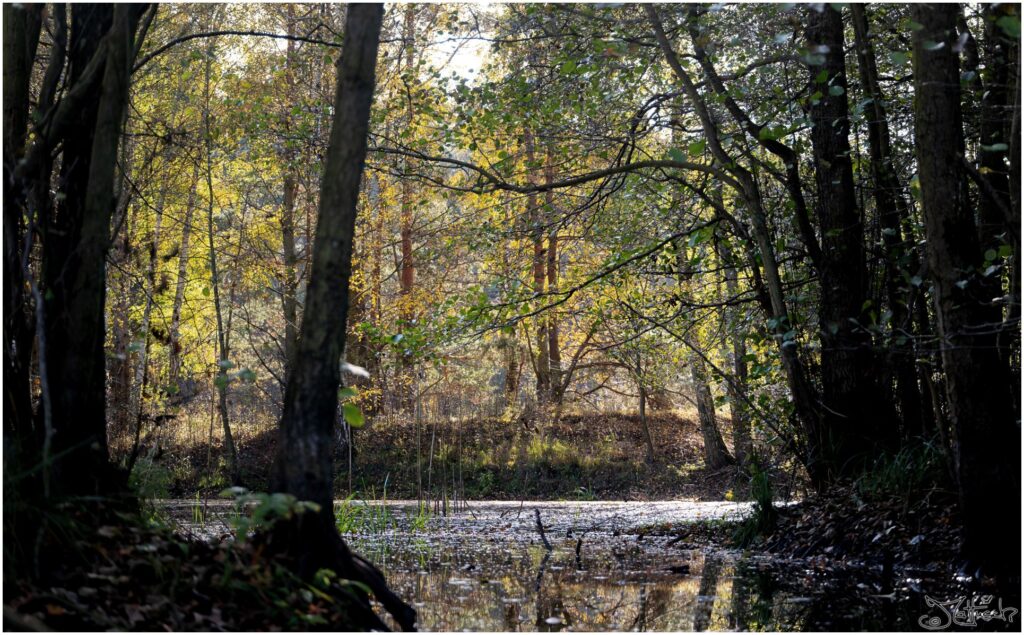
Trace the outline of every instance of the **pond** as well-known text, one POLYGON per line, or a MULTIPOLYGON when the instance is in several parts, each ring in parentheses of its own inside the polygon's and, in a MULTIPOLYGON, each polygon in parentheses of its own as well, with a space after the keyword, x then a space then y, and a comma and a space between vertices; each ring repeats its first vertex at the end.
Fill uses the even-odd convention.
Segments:
MULTIPOLYGON (((336 504, 337 515, 350 545, 384 571, 390 586, 417 609, 419 629, 427 631, 689 631, 913 628, 921 602, 864 602, 843 589, 871 591, 870 585, 850 574, 811 562, 784 563, 735 551, 699 548, 657 528, 689 522, 717 522, 740 519, 750 510, 747 503, 666 501, 662 502, 472 502, 457 512, 424 514, 414 500, 380 503, 349 500, 336 504)), ((168 502, 168 508, 184 529, 208 536, 226 535, 225 504, 209 506, 201 518, 195 502, 168 502)))

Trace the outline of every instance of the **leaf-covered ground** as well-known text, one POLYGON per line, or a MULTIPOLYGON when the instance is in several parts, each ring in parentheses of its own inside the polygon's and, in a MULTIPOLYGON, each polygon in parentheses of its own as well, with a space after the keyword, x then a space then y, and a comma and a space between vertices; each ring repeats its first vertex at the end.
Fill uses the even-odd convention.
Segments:
MULTIPOLYGON (((961 597, 981 599, 991 595, 993 608, 1001 599, 1002 606, 1020 608, 1020 576, 999 579, 984 575, 977 579, 964 576, 959 569, 959 511, 952 491, 934 489, 907 494, 877 493, 867 497, 854 485, 845 485, 814 496, 793 506, 778 506, 774 529, 744 546, 738 542, 739 524, 700 524, 687 527, 651 527, 647 531, 676 534, 673 546, 680 549, 709 548, 742 548, 759 556, 756 568, 770 586, 814 597, 805 627, 811 630, 922 630, 917 620, 936 611, 925 596, 945 602, 961 597)), ((996 619, 980 622, 975 630, 1020 630, 1019 613, 1012 622, 996 619)))
POLYGON ((137 516, 122 514, 107 517, 108 524, 95 525, 95 509, 86 512, 65 509, 59 523, 40 528, 38 560, 19 563, 36 574, 12 579, 5 574, 4 595, 4 630, 96 631, 101 630, 168 631, 361 630, 350 586, 326 574, 309 583, 291 574, 287 562, 269 556, 251 541, 242 543, 227 541, 212 543, 185 540, 163 527, 149 525, 137 516))

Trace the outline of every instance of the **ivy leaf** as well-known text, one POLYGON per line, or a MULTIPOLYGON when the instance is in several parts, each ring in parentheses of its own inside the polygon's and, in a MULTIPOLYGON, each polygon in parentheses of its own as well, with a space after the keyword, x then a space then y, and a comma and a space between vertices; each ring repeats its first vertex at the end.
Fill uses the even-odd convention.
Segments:
POLYGON ((342 404, 343 415, 346 422, 351 428, 360 428, 364 426, 365 422, 365 418, 361 410, 353 404, 349 403, 342 404))

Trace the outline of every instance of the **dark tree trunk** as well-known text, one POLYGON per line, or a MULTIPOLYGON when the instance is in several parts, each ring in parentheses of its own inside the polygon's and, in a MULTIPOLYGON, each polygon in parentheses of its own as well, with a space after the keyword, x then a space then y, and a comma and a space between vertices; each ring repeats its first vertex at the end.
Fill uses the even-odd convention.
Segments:
POLYGON ((867 277, 863 245, 863 226, 857 206, 852 171, 842 16, 831 4, 808 9, 807 45, 823 63, 809 65, 811 101, 809 113, 818 198, 816 207, 822 238, 822 256, 819 274, 820 297, 821 376, 823 407, 823 449, 828 457, 828 469, 837 475, 856 471, 879 450, 895 446, 895 423, 885 407, 891 399, 878 385, 867 324, 867 277))
POLYGON ((956 468, 964 526, 963 554, 972 571, 976 565, 992 570, 1009 569, 1018 573, 1020 523, 1020 428, 1015 417, 1009 371, 1000 357, 990 298, 980 294, 979 272, 984 262, 962 162, 964 149, 960 100, 960 77, 958 60, 952 49, 957 37, 955 28, 958 11, 957 5, 912 5, 912 18, 923 26, 914 33, 915 136, 922 204, 927 236, 927 252, 934 286, 935 302, 950 418, 952 422, 956 468))
MULTIPOLYGON (((415 286, 416 270, 413 249, 414 205, 413 201, 412 178, 408 176, 401 179, 400 237, 401 257, 399 276, 400 287, 399 314, 404 328, 411 328, 415 319, 415 299, 413 295, 415 286)), ((414 408, 418 389, 416 385, 413 352, 411 348, 403 347, 399 360, 400 364, 400 375, 398 383, 399 401, 402 410, 407 412, 414 408)), ((404 71, 410 86, 417 71, 414 65, 416 4, 405 5, 403 31, 404 49, 404 71)), ((405 127, 411 130, 414 123, 415 113, 412 95, 407 93, 406 98, 405 127)), ((409 159, 405 157, 404 162, 404 170, 409 172, 409 159)))
POLYGON ((111 485, 106 434, 104 328, 105 284, 105 260, 110 244, 110 223, 115 202, 114 175, 133 58, 135 29, 141 13, 139 5, 73 5, 69 77, 74 85, 95 53, 106 56, 102 78, 77 111, 77 119, 64 138, 61 181, 63 197, 47 233, 43 252, 47 299, 45 304, 48 378, 52 390, 53 455, 63 457, 55 465, 56 482, 66 494, 108 493, 111 485), (110 36, 102 50, 98 45, 109 30, 110 36))
POLYGON ((370 110, 374 89, 377 52, 383 9, 380 4, 353 4, 348 7, 344 45, 339 61, 334 115, 325 162, 309 285, 295 357, 287 384, 280 430, 275 483, 276 489, 319 505, 319 512, 298 515, 298 520, 276 531, 273 540, 280 536, 290 551, 296 554, 301 575, 310 576, 323 567, 337 568, 339 575, 368 584, 377 598, 406 630, 414 627, 415 612, 390 592, 379 573, 372 566, 350 553, 334 526, 333 501, 334 477, 333 448, 341 362, 345 343, 352 251, 359 189, 366 153, 370 110))
POLYGON ((899 411, 902 436, 904 440, 931 428, 927 421, 917 380, 910 308, 913 299, 906 281, 920 269, 918 254, 911 246, 913 241, 903 235, 903 226, 908 224, 909 208, 894 166, 884 97, 880 88, 874 48, 869 35, 869 24, 864 5, 852 3, 851 8, 862 87, 870 101, 870 109, 867 123, 873 195, 885 250, 884 282, 894 336, 888 343, 888 357, 882 387, 894 383, 899 411))
POLYGON ((4 297, 3 319, 4 375, 4 432, 5 446, 9 434, 20 443, 30 444, 32 412, 29 380, 32 337, 24 290, 23 261, 26 230, 25 207, 17 200, 16 189, 11 177, 17 163, 24 154, 30 105, 29 86, 41 27, 42 5, 3 4, 3 153, 4 175, 3 193, 4 297))

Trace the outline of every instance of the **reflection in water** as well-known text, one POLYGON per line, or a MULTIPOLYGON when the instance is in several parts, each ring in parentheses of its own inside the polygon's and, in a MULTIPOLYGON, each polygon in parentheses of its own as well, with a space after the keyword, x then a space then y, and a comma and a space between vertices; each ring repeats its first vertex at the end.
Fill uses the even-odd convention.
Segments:
MULTIPOLYGON (((384 533, 345 536, 355 549, 380 567, 395 591, 418 609, 420 630, 470 631, 703 631, 884 630, 910 627, 925 609, 917 595, 901 602, 870 601, 850 591, 861 586, 864 573, 844 576, 804 564, 749 558, 734 552, 703 553, 666 545, 669 537, 644 536, 641 526, 740 514, 744 507, 717 503, 490 503, 473 503, 467 513, 414 522, 415 504, 390 503, 384 533), (532 509, 542 509, 543 522, 553 550, 541 545, 532 509)), ((216 534, 217 523, 197 525, 181 521, 182 530, 195 535, 216 534)), ((186 518, 187 501, 168 503, 168 512, 186 518)))
POLYGON ((420 533, 404 530, 400 512, 395 514, 399 527, 385 535, 349 536, 354 547, 383 569, 392 588, 417 608, 421 630, 553 631, 662 631, 725 630, 739 622, 729 614, 736 607, 725 600, 733 588, 732 577, 736 555, 711 555, 665 548, 663 539, 648 537, 641 539, 628 531, 631 522, 621 523, 619 515, 602 518, 558 508, 544 509, 544 522, 554 550, 545 550, 531 525, 518 519, 532 514, 512 508, 494 511, 477 507, 470 517, 434 519, 432 528, 420 533))

